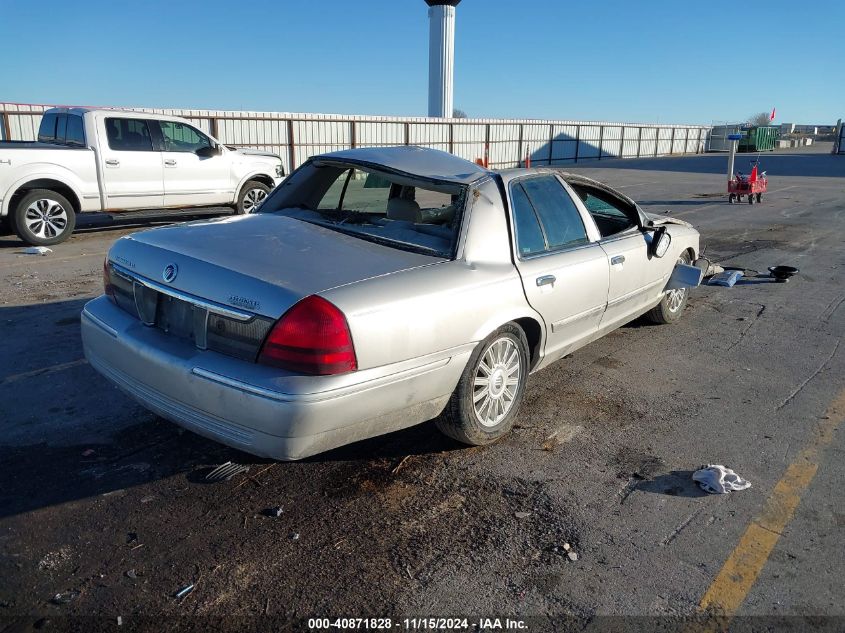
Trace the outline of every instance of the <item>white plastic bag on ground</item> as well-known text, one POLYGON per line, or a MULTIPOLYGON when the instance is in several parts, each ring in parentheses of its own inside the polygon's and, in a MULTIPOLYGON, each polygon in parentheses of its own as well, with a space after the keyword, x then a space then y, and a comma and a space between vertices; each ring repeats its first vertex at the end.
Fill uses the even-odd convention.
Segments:
POLYGON ((52 249, 42 246, 30 246, 21 251, 22 254, 45 255, 52 252, 52 249))
POLYGON ((731 469, 721 465, 713 465, 712 464, 703 467, 693 473, 692 478, 705 491, 712 494, 724 494, 738 490, 743 490, 750 487, 751 483, 741 477, 731 469))

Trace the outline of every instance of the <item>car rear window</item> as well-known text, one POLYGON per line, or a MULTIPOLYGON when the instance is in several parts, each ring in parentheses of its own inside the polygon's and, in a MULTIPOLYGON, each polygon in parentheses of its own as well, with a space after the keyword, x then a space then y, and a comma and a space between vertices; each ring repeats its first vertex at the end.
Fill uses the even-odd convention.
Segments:
POLYGON ((78 115, 63 113, 48 113, 43 116, 39 129, 38 141, 44 143, 84 147, 85 143, 83 119, 78 115))
POLYGON ((453 257, 456 250, 458 232, 466 199, 466 188, 457 184, 416 181, 413 177, 388 174, 355 167, 313 166, 301 171, 279 195, 280 200, 274 195, 262 208, 262 212, 281 212, 287 215, 361 238, 397 248, 444 257, 453 257))

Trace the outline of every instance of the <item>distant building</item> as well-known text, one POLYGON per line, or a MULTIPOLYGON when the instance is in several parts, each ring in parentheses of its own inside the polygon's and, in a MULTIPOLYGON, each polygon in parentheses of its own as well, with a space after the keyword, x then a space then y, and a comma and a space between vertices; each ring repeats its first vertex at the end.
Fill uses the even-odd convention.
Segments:
POLYGON ((784 123, 780 125, 781 131, 781 135, 793 134, 818 135, 823 135, 832 134, 835 126, 825 125, 806 125, 790 123, 784 123))

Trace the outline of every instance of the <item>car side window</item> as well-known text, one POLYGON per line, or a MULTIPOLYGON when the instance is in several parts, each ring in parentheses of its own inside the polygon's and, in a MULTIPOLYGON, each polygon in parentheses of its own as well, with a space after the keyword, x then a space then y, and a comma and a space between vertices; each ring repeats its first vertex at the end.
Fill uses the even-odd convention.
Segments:
POLYGON ((571 185, 581 199, 598 227, 602 237, 608 237, 627 230, 638 225, 631 217, 633 211, 621 201, 615 199, 608 194, 583 185, 571 185))
POLYGON ((113 150, 120 151, 154 151, 148 123, 147 121, 140 119, 116 118, 105 118, 105 125, 109 147, 113 150))
POLYGON ((544 252, 546 248, 544 236, 533 207, 521 185, 517 183, 511 187, 511 204, 516 236, 517 247, 520 256, 544 252))
POLYGON ((159 123, 164 140, 164 147, 165 151, 178 152, 194 152, 204 148, 211 147, 211 142, 209 138, 192 127, 178 122, 162 120, 159 123))
POLYGON ((587 233, 579 211, 571 197, 554 175, 526 178, 520 181, 523 188, 539 220, 545 236, 548 249, 553 250, 588 243, 587 233))

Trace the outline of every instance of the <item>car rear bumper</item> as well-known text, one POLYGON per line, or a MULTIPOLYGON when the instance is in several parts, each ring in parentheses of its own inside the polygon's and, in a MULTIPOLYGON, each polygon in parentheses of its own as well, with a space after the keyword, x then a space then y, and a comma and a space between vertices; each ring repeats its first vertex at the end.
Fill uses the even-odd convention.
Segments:
POLYGON ((201 435, 252 454, 283 460, 299 459, 349 443, 417 424, 439 415, 451 395, 472 352, 473 344, 414 360, 339 376, 301 376, 197 349, 190 342, 169 336, 154 328, 146 326, 102 296, 86 304, 80 321, 85 355, 92 367, 151 411, 201 435))

